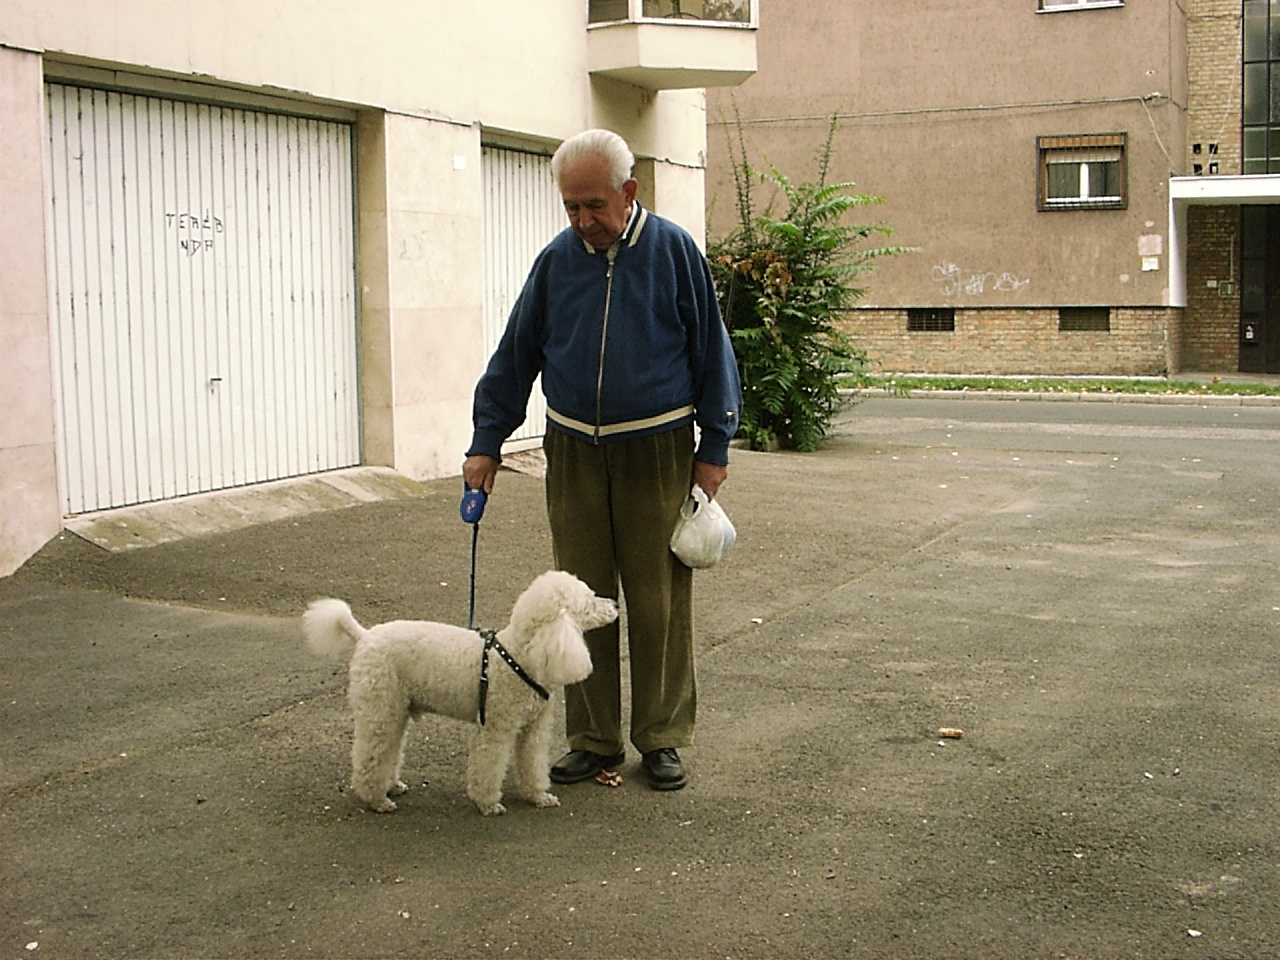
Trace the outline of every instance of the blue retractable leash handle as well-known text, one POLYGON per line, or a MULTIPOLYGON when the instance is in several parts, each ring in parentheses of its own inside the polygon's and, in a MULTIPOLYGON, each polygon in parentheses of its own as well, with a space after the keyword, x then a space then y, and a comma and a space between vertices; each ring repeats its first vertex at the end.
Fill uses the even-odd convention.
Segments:
POLYGON ((479 523, 482 517, 487 499, 486 493, 482 490, 471 490, 464 479, 464 492, 460 505, 460 514, 463 521, 472 525, 472 537, 468 629, 474 629, 476 566, 476 558, 479 523))
POLYGON ((465 523, 478 524, 482 517, 487 499, 487 496, 483 490, 471 490, 464 480, 464 492, 460 506, 460 516, 465 523))

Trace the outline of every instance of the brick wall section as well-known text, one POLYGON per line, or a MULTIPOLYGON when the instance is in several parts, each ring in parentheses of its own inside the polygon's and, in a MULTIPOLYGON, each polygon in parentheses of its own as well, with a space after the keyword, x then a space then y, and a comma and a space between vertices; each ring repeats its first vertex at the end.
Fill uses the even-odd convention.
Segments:
MULTIPOLYGON (((1238 175, 1242 172, 1241 115, 1241 42, 1242 0, 1187 0, 1187 174, 1199 163, 1202 175, 1214 175, 1210 165, 1217 162, 1217 175, 1238 175)), ((1187 211, 1186 266, 1187 304, 1181 339, 1181 370, 1238 370, 1239 287, 1240 255, 1239 208, 1190 206, 1187 211)))
POLYGON ((1205 174, 1209 174, 1209 163, 1218 162, 1218 175, 1238 175, 1241 171, 1241 36, 1242 0, 1187 0, 1187 66, 1188 76, 1187 131, 1188 135, 1186 173, 1193 173, 1193 164, 1201 164, 1205 174), (1217 144, 1217 154, 1209 154, 1210 144, 1217 144), (1200 153, 1193 152, 1195 144, 1200 144, 1200 153))
POLYGON ((1185 370, 1238 370, 1238 337, 1240 310, 1240 208, 1236 206, 1225 207, 1191 206, 1187 212, 1187 315, 1195 321, 1186 325, 1182 340, 1183 362, 1185 370))
POLYGON ((1181 309, 1161 307, 1112 308, 1110 333, 1059 332, 1057 308, 996 308, 956 309, 954 333, 908 333, 905 309, 856 309, 848 312, 839 325, 859 349, 865 350, 882 372, 988 375, 1160 375, 1180 369, 1181 309))
POLYGON ((1164 315, 1165 335, 1168 346, 1166 360, 1167 364, 1166 375, 1172 376, 1180 372, 1193 369, 1186 364, 1183 350, 1184 338, 1184 331, 1187 321, 1187 313, 1186 309, 1170 308, 1163 308, 1159 311, 1164 315))

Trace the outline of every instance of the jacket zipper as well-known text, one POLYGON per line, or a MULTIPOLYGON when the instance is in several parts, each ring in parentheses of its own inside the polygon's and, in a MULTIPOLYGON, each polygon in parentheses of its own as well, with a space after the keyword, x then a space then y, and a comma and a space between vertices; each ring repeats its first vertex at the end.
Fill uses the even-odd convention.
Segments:
POLYGON ((614 244, 607 250, 606 297, 602 327, 597 378, 596 401, 596 408, 593 443, 598 445, 600 440, 602 413, 602 397, 605 354, 611 299, 614 264, 618 251, 618 245, 614 244))

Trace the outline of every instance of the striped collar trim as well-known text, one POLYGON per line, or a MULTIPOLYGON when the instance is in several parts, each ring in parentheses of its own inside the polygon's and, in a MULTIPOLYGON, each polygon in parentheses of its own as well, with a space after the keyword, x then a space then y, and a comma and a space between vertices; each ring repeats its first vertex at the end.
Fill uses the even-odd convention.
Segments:
MULTIPOLYGON (((625 229, 612 249, 620 248, 624 243, 629 247, 634 247, 638 241, 644 226, 647 222, 648 212, 637 200, 632 202, 632 214, 625 229)), ((586 251, 590 254, 609 251, 599 251, 586 240, 581 240, 586 251)))

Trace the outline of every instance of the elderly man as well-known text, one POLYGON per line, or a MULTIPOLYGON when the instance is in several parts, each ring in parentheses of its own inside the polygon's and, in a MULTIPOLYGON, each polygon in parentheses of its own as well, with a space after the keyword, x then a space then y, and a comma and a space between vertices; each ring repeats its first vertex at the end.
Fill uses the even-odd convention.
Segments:
MULTIPOLYGON (((551 164, 570 224, 536 258, 500 343, 475 391, 473 439, 463 469, 470 489, 492 491, 502 444, 523 421, 529 392, 539 372, 547 400, 546 497, 556 566, 580 577, 600 596, 625 598, 631 677, 630 740, 641 754, 646 779, 655 790, 675 790, 687 783, 678 750, 692 743, 696 705, 692 613, 692 571, 675 558, 667 546, 681 505, 695 482, 712 498, 726 477, 729 443, 737 428, 742 396, 735 359, 718 307, 707 262, 687 231, 640 207, 632 153, 622 138, 606 130, 589 130, 562 143, 551 164)), ((552 767, 551 778, 560 784, 586 780, 625 761, 617 623, 587 635, 594 669, 587 681, 566 689, 566 729, 570 751, 552 767)))

